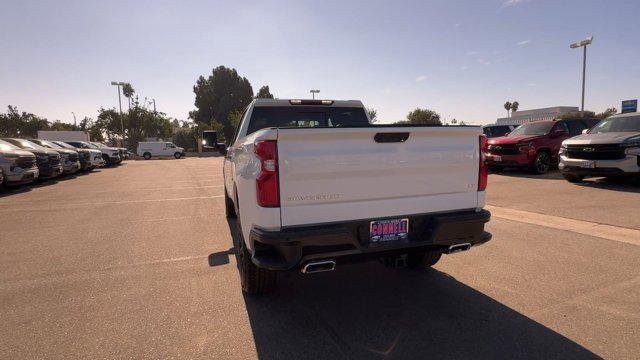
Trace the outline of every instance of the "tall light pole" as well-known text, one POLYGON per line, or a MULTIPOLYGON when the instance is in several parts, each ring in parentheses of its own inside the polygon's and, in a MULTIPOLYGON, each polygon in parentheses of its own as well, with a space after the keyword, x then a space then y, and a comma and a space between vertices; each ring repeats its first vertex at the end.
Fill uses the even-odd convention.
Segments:
POLYGON ((311 92, 309 93, 312 93, 312 99, 315 99, 315 94, 320 93, 320 90, 314 89, 309 91, 311 92))
POLYGON ((122 145, 124 148, 124 141, 125 139, 123 121, 122 109, 121 100, 121 86, 123 86, 127 83, 123 82, 120 82, 112 81, 110 85, 117 86, 118 90, 119 109, 121 126, 122 138, 122 145))
POLYGON ((71 112, 74 118, 74 127, 78 126, 77 125, 76 118, 76 116, 74 112, 71 112))
POLYGON ((153 104, 154 114, 156 114, 156 102, 154 98, 153 100, 153 104))
POLYGON ((591 44, 594 36, 590 36, 585 39, 571 44, 569 48, 576 48, 583 47, 583 63, 582 86, 582 93, 581 108, 581 112, 584 112, 585 85, 586 67, 586 61, 587 45, 591 44))

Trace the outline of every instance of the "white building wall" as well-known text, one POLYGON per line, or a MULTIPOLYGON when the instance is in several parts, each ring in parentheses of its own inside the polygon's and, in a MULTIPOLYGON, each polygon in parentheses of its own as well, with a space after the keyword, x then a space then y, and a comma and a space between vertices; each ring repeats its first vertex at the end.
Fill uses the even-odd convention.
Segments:
POLYGON ((578 107, 566 106, 557 106, 553 107, 518 111, 512 113, 511 117, 502 118, 498 118, 496 122, 497 124, 506 125, 520 125, 528 122, 542 120, 551 120, 555 119, 561 115, 566 113, 578 111, 578 107))

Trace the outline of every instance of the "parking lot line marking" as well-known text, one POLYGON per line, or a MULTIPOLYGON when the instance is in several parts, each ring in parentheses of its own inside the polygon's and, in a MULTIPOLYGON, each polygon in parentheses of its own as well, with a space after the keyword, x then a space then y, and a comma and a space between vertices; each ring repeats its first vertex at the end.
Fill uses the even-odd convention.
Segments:
POLYGON ((587 235, 630 244, 640 246, 640 230, 621 227, 582 220, 578 220, 532 212, 496 206, 488 205, 484 207, 491 212, 494 217, 525 223, 587 235))
POLYGON ((205 186, 195 186, 175 187, 171 187, 151 188, 144 188, 126 189, 122 189, 118 191, 129 191, 150 190, 172 190, 187 189, 208 188, 217 188, 225 186, 223 185, 209 185, 205 186))
POLYGON ((115 204, 138 203, 152 202, 175 201, 179 201, 192 200, 205 199, 220 198, 225 195, 217 195, 215 196, 189 197, 178 198, 160 199, 133 200, 121 201, 104 202, 88 203, 84 203, 68 204, 71 205, 76 205, 80 206, 87 205, 108 205, 115 204))
MULTIPOLYGON (((87 203, 78 203, 60 204, 55 206, 55 209, 59 209, 68 206, 72 207, 89 206, 112 205, 122 204, 137 203, 157 202, 172 201, 184 201, 189 200, 210 199, 221 198, 225 195, 216 195, 214 196, 188 197, 179 198, 159 199, 134 200, 120 201, 101 202, 87 203)), ((0 210, 0 212, 27 211, 44 210, 48 210, 53 208, 40 208, 36 209, 4 209, 0 210)))
POLYGON ((178 262, 194 260, 201 259, 205 259, 209 256, 189 256, 173 258, 156 260, 141 262, 120 265, 107 267, 106 267, 101 270, 110 270, 119 268, 130 267, 135 267, 139 266, 152 265, 166 263, 178 262))
POLYGON ((181 217, 170 217, 162 218, 142 219, 130 220, 130 222, 153 222, 158 221, 177 220, 198 219, 205 219, 205 217, 199 216, 183 216, 181 217))

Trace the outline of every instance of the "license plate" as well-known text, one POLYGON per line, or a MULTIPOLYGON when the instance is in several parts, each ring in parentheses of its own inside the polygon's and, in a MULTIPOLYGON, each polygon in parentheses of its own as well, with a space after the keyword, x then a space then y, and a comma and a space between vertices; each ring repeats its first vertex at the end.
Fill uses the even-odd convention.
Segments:
POLYGON ((585 168, 595 168, 595 162, 593 161, 583 161, 582 163, 581 161, 580 167, 585 168))
POLYGON ((501 162, 502 160, 501 156, 493 156, 493 161, 497 162, 501 162))
POLYGON ((408 218, 404 218, 402 219, 393 219, 374 221, 370 221, 370 241, 374 243, 379 242, 400 240, 408 238, 409 222, 408 218))

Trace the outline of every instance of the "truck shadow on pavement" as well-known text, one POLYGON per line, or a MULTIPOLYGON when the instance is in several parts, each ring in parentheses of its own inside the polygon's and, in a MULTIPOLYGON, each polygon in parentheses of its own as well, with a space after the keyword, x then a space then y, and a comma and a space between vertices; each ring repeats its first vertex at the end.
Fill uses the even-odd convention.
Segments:
MULTIPOLYGON (((403 359, 440 358, 523 358, 531 359, 548 358, 598 358, 595 354, 565 337, 453 278, 445 273, 434 269, 414 270, 388 268, 378 263, 365 263, 339 267, 333 272, 304 275, 297 272, 280 273, 278 290, 273 294, 258 296, 243 295, 259 359, 325 359, 330 358, 373 359, 390 357, 403 359)), ((237 240, 234 222, 229 222, 235 244, 237 240)))
MULTIPOLYGON (((595 179, 587 179, 580 183, 576 183, 575 185, 578 186, 608 190, 620 191, 623 192, 640 193, 640 184, 634 183, 632 179, 612 179, 599 178, 595 179)), ((639 180, 635 180, 639 182, 639 180)))
POLYGON ((560 171, 556 170, 550 170, 544 174, 535 174, 530 171, 524 169, 512 168, 507 168, 502 171, 496 172, 492 171, 488 173, 491 175, 500 175, 510 177, 524 178, 537 179, 543 179, 564 180, 560 171))

